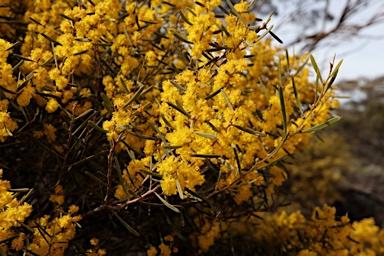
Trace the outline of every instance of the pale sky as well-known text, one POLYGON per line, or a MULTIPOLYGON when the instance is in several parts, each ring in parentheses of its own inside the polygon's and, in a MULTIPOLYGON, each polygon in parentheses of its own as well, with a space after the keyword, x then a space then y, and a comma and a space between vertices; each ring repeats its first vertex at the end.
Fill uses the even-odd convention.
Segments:
MULTIPOLYGON (((320 46, 316 49, 312 53, 316 59, 321 65, 324 75, 327 75, 329 64, 336 52, 336 63, 343 58, 343 63, 339 73, 338 79, 355 79, 361 77, 365 77, 371 79, 384 75, 384 21, 380 24, 372 27, 363 31, 360 36, 349 38, 343 38, 340 44, 332 47, 330 46, 324 47, 320 46)), ((284 23, 284 12, 279 15, 272 18, 272 22, 277 29, 273 29, 283 41, 289 42, 289 38, 292 37, 293 33, 297 33, 297 28, 286 28, 286 23, 284 23)), ((352 20, 359 24, 379 10, 384 11, 384 0, 371 0, 368 8, 352 20)), ((347 0, 330 0, 331 4, 331 9, 333 14, 340 14, 347 0)), ((289 1, 281 1, 287 6, 286 10, 289 10, 289 1)), ((294 47, 288 50, 293 53, 294 47)))

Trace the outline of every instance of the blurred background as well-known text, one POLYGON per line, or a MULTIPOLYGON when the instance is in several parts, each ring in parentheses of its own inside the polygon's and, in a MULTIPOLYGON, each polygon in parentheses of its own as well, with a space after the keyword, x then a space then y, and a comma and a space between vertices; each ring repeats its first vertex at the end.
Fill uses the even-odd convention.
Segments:
POLYGON ((335 113, 343 117, 341 121, 320 134, 314 141, 310 152, 299 155, 291 161, 297 166, 288 168, 294 181, 288 185, 293 192, 293 203, 311 202, 315 204, 327 203, 336 206, 340 214, 347 212, 353 221, 368 217, 374 217, 377 224, 384 228, 384 89, 384 0, 255 0, 252 10, 261 18, 266 19, 272 11, 274 12, 271 22, 274 26, 273 31, 283 42, 282 47, 287 48, 290 54, 310 52, 316 59, 325 77, 328 75, 329 65, 336 53, 336 63, 343 58, 343 62, 336 83, 339 88, 337 94, 340 98, 340 107, 335 113))

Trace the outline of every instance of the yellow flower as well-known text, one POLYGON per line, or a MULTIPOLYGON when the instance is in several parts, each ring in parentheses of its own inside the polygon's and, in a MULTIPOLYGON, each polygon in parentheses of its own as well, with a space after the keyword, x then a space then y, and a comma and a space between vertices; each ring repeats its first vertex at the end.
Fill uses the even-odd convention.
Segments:
POLYGON ((48 113, 52 113, 56 111, 58 109, 59 105, 56 99, 54 98, 50 98, 47 103, 45 109, 46 109, 48 113))
POLYGON ((96 238, 92 238, 90 241, 91 245, 96 246, 98 245, 99 241, 100 240, 96 238))
POLYGON ((164 241, 171 242, 175 241, 174 240, 173 236, 169 235, 168 234, 165 238, 164 236, 164 241))
POLYGON ((68 212, 69 214, 73 214, 79 211, 79 207, 75 205, 71 205, 69 208, 68 212))
POLYGON ((51 195, 50 196, 49 200, 54 203, 58 203, 56 204, 61 205, 63 204, 65 199, 64 200, 63 189, 61 185, 57 185, 55 188, 55 193, 51 195))
POLYGON ((160 253, 161 256, 170 256, 172 252, 168 245, 166 245, 162 243, 162 244, 159 245, 160 253))
POLYGON ((20 232, 19 237, 18 237, 12 240, 12 248, 16 250, 17 251, 19 251, 23 249, 24 247, 24 241, 26 237, 27 236, 23 233, 21 233, 20 232))
POLYGON ((21 106, 25 107, 25 106, 29 105, 31 99, 35 94, 35 88, 30 85, 30 83, 28 83, 28 85, 24 87, 21 93, 17 98, 17 103, 21 106))
POLYGON ((56 140, 56 129, 53 125, 49 124, 45 124, 44 127, 44 133, 46 136, 49 142, 52 142, 56 140))
POLYGON ((156 256, 158 252, 155 246, 151 246, 147 251, 147 256, 156 256))
POLYGON ((167 176, 163 178, 160 183, 164 194, 168 196, 177 194, 176 179, 172 177, 168 176, 167 176))

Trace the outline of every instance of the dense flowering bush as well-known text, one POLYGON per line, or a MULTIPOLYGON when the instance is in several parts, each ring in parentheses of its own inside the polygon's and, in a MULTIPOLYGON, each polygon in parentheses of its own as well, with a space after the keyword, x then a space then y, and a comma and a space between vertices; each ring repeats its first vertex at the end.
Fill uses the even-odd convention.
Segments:
POLYGON ((336 66, 331 65, 329 76, 323 79, 312 56, 290 56, 264 37, 270 33, 276 40, 281 41, 271 30, 270 19, 263 23, 248 11, 249 4, 245 1, 232 6, 232 2, 176 0, 126 1, 110 0, 56 1, 52 0, 14 1, 2 1, 0 35, 0 141, 1 165, 7 178, 16 186, 31 187, 13 194, 8 182, 2 181, 1 196, 1 250, 9 254, 23 252, 32 255, 61 255, 65 253, 96 255, 117 254, 145 252, 149 255, 224 253, 239 250, 233 246, 247 240, 259 247, 253 252, 310 255, 332 251, 344 255, 357 252, 382 253, 383 234, 369 221, 350 225, 347 216, 337 219, 333 208, 316 209, 311 219, 298 212, 290 215, 276 210, 282 203, 278 196, 279 188, 287 178, 284 162, 285 156, 291 156, 300 148, 304 149, 312 133, 337 121, 339 117, 332 117, 331 110, 337 106, 332 87, 341 62, 336 66), (376 239, 369 245, 354 246, 368 227, 376 239), (315 82, 310 82, 309 59, 312 64, 315 82), (23 191, 30 191, 19 202, 16 197, 23 191))

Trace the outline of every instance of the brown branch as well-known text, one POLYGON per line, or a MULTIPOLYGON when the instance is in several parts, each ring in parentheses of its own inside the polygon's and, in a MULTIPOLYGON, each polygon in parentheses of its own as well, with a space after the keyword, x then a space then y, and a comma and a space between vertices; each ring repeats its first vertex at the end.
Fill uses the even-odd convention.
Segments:
POLYGON ((116 140, 117 141, 113 140, 112 143, 111 148, 110 148, 108 156, 108 163, 107 182, 107 189, 105 201, 108 206, 110 202, 110 196, 112 188, 112 179, 113 161, 113 155, 114 151, 120 140, 123 135, 123 133, 121 132, 116 140))
POLYGON ((132 200, 129 200, 122 204, 115 205, 107 204, 100 205, 100 206, 82 215, 83 218, 85 218, 99 212, 106 210, 120 210, 125 208, 131 204, 139 202, 145 199, 146 199, 157 191, 160 187, 160 185, 157 185, 157 186, 150 190, 149 190, 141 196, 132 200))
POLYGON ((317 31, 309 35, 301 35, 299 36, 287 45, 284 47, 289 47, 298 43, 304 43, 303 50, 310 51, 314 50, 318 46, 320 42, 326 39, 331 37, 336 34, 340 34, 347 31, 347 35, 352 36, 357 36, 362 30, 380 23, 384 21, 384 17, 383 12, 379 11, 375 14, 367 21, 360 24, 352 24, 349 22, 353 16, 355 16, 359 14, 362 6, 368 1, 359 1, 355 2, 348 0, 346 4, 342 10, 340 17, 336 24, 330 29, 328 31, 324 31, 325 25, 325 21, 327 13, 329 0, 327 0, 326 5, 324 11, 324 16, 323 25, 321 31, 317 31))
POLYGON ((77 105, 76 101, 73 105, 72 110, 72 115, 70 124, 68 130, 68 137, 66 145, 66 154, 65 154, 63 163, 59 173, 59 178, 57 182, 57 184, 59 184, 61 180, 66 167, 67 167, 67 164, 70 152, 70 146, 72 141, 73 135, 72 130, 74 126, 75 118, 75 109, 77 105))

